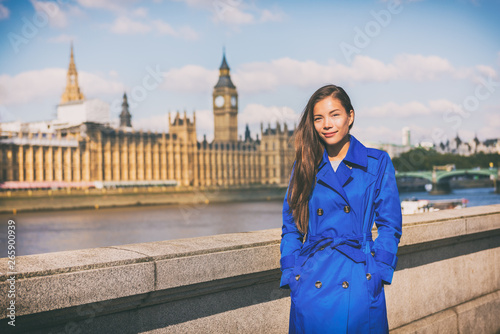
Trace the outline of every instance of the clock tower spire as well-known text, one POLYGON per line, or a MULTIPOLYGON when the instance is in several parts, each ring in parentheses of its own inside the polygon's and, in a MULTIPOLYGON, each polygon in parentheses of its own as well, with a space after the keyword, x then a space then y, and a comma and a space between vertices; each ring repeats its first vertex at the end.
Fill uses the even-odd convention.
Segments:
POLYGON ((225 51, 223 51, 223 57, 221 65, 219 69, 219 79, 214 88, 213 95, 214 128, 214 142, 236 142, 238 138, 237 130, 238 131, 237 117, 238 111, 238 94, 236 88, 232 82, 230 76, 230 69, 226 61, 225 51))
POLYGON ((67 74, 67 82, 65 90, 61 98, 61 104, 73 101, 77 101, 84 100, 84 95, 80 91, 78 83, 78 74, 74 60, 73 43, 71 43, 71 47, 70 62, 67 74))

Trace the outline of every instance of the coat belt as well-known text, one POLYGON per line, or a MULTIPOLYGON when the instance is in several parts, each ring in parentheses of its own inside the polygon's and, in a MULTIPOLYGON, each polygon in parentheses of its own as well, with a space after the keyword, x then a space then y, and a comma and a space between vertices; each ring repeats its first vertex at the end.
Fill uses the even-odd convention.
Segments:
MULTIPOLYGON (((372 241, 371 233, 369 234, 338 236, 332 236, 325 233, 320 235, 308 236, 307 244, 304 245, 300 251, 298 257, 307 257, 302 261, 302 267, 316 252, 324 250, 327 247, 335 249, 356 263, 366 263, 366 254, 363 250, 364 243, 372 241)), ((282 270, 291 267, 295 266, 295 253, 282 258, 280 262, 282 270)))

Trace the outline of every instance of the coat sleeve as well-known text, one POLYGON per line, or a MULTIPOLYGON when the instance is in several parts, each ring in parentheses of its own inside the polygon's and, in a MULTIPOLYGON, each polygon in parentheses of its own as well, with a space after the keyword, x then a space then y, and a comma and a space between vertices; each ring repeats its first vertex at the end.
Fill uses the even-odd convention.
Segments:
POLYGON ((303 235, 296 227, 293 216, 291 212, 287 200, 288 188, 284 200, 282 213, 283 221, 280 247, 281 255, 280 265, 282 273, 280 285, 281 288, 289 288, 288 283, 289 279, 292 274, 292 272, 295 261, 303 242, 303 235))
POLYGON ((395 172, 391 159, 385 151, 382 157, 380 173, 383 173, 379 188, 376 191, 374 207, 375 207, 375 222, 378 232, 378 236, 375 241, 373 248, 375 259, 379 268, 379 273, 385 284, 391 284, 393 275, 397 262, 397 255, 398 246, 402 233, 402 214, 398 191, 396 183, 395 172))

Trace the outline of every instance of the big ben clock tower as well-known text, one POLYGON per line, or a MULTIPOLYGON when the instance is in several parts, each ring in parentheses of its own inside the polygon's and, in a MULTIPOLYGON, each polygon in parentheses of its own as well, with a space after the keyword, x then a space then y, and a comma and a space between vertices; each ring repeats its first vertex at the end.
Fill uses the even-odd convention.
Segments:
POLYGON ((236 88, 232 82, 230 76, 230 69, 226 61, 225 52, 224 52, 221 66, 219 79, 214 88, 213 95, 214 127, 214 142, 235 142, 239 139, 237 133, 238 127, 237 121, 238 107, 238 96, 236 88))

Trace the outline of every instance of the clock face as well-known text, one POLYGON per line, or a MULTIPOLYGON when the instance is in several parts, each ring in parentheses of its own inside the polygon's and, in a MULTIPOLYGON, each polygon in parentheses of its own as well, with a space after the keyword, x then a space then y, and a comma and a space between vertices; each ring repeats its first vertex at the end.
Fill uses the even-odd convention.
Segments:
POLYGON ((219 95, 215 99, 215 105, 218 107, 222 107, 224 105, 224 101, 225 101, 224 97, 219 95))
POLYGON ((236 105, 237 101, 236 96, 232 96, 231 99, 231 104, 234 108, 236 105))

